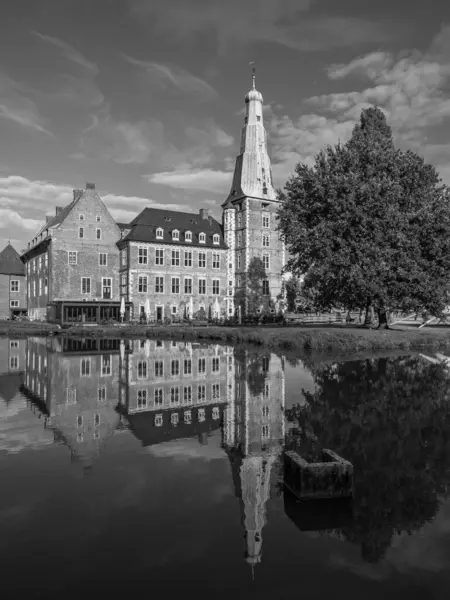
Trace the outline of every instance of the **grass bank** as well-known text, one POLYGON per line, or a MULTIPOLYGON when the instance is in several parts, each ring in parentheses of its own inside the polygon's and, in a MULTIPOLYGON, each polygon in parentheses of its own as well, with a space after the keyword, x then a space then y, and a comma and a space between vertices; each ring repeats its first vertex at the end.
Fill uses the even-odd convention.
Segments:
POLYGON ((434 327, 419 329, 408 327, 396 327, 391 330, 373 330, 343 325, 290 327, 187 327, 173 326, 163 327, 139 325, 133 326, 87 326, 61 330, 50 324, 29 322, 17 323, 4 321, 0 323, 0 334, 17 337, 33 335, 61 335, 91 337, 121 337, 173 339, 196 341, 213 341, 232 344, 250 344, 288 351, 331 351, 335 353, 350 352, 377 352, 381 350, 406 350, 413 351, 427 348, 434 349, 450 347, 450 327, 434 327))

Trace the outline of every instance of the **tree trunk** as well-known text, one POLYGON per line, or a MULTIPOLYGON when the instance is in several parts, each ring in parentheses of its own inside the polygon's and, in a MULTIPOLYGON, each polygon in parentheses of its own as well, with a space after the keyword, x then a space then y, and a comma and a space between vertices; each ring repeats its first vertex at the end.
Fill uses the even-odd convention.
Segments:
POLYGON ((378 322, 378 326, 377 329, 390 329, 388 323, 387 317, 387 313, 386 309, 383 306, 377 309, 378 322))
POLYGON ((371 300, 370 298, 367 298, 366 305, 366 310, 365 315, 364 326, 369 327, 372 325, 373 319, 371 300))

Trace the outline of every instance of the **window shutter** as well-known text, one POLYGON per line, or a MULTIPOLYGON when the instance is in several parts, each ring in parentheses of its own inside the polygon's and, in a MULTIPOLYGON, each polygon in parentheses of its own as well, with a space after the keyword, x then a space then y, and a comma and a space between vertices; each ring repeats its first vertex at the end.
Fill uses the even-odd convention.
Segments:
POLYGON ((102 290, 101 281, 97 281, 96 284, 96 297, 101 297, 102 295, 102 290))

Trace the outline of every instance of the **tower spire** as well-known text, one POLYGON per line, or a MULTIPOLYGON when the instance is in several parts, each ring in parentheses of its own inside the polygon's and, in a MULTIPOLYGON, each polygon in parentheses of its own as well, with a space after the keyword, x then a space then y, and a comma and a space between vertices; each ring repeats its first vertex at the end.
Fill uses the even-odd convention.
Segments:
POLYGON ((255 90, 256 88, 255 79, 256 81, 256 63, 252 61, 248 65, 252 67, 252 89, 255 90))

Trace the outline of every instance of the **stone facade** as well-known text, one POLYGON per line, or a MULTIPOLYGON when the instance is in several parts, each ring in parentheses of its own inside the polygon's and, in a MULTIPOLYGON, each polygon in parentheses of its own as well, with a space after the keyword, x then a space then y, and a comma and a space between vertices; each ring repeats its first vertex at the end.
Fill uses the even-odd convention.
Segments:
POLYGON ((54 302, 63 301, 81 302, 90 301, 120 301, 119 278, 119 251, 116 244, 121 234, 120 229, 96 192, 93 184, 87 184, 86 190, 74 190, 74 198, 71 204, 64 208, 57 207, 55 216, 50 218, 37 236, 33 240, 22 257, 26 265, 28 280, 28 311, 31 318, 44 318, 51 317, 51 307, 54 302))
POLYGON ((9 244, 0 253, 0 319, 5 319, 10 318, 16 314, 25 313, 27 309, 27 292, 25 272, 25 268, 16 250, 9 244))

